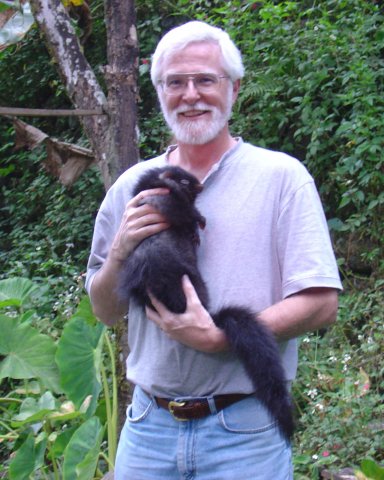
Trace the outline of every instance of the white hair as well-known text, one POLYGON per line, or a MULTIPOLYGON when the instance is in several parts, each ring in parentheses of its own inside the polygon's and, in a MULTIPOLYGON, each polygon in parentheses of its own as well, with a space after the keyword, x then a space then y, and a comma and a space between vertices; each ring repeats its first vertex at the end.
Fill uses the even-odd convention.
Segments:
POLYGON ((164 35, 158 44, 152 58, 151 75, 152 82, 156 87, 162 76, 162 68, 164 61, 174 53, 181 50, 191 43, 206 42, 210 42, 216 44, 220 47, 222 59, 222 66, 226 74, 228 74, 232 81, 238 80, 244 76, 244 68, 240 51, 238 49, 225 31, 219 28, 200 21, 192 21, 174 28, 164 35))

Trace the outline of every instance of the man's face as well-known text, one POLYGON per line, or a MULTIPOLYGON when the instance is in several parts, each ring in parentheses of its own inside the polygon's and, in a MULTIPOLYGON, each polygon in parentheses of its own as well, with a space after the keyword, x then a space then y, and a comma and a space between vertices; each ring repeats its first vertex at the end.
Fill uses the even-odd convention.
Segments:
POLYGON ((187 144, 206 144, 218 136, 221 131, 225 128, 230 117, 233 103, 236 98, 238 89, 238 82, 232 83, 225 73, 221 65, 221 52, 217 45, 210 43, 195 43, 174 54, 166 60, 163 66, 162 81, 173 79, 174 74, 192 74, 179 77, 184 80, 184 87, 175 91, 159 86, 158 92, 164 118, 178 141, 187 144), (201 73, 214 74, 218 80, 217 84, 208 89, 208 93, 204 88, 199 89, 199 81, 193 81, 194 76, 201 73))

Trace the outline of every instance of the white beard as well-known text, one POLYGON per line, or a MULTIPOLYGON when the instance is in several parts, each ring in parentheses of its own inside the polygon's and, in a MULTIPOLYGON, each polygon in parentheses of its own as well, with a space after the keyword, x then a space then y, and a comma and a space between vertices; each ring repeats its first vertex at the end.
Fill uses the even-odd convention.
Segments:
POLYGON ((232 89, 228 89, 226 102, 224 111, 221 111, 218 107, 209 105, 203 102, 198 101, 196 104, 188 106, 181 106, 171 111, 167 109, 164 100, 164 95, 160 94, 159 97, 160 103, 164 117, 176 140, 182 143, 193 145, 202 145, 207 143, 214 139, 226 125, 231 116, 233 95, 232 89), (201 119, 195 119, 189 122, 186 116, 181 122, 177 114, 195 110, 209 111, 211 114, 208 120, 203 114, 201 119))

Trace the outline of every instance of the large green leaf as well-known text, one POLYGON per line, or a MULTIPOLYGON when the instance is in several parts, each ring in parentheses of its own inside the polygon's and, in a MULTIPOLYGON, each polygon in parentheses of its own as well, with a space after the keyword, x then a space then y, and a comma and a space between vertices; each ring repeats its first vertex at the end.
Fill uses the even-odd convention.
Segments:
POLYGON ((367 478, 374 480, 384 480, 384 468, 372 460, 370 459, 364 459, 361 463, 361 470, 367 478))
POLYGON ((98 417, 90 417, 85 423, 80 426, 72 436, 64 452, 63 475, 63 480, 89 480, 93 479, 97 463, 104 430, 100 423, 98 417))
POLYGON ((91 303, 88 295, 85 295, 81 300, 78 306, 76 311, 72 317, 73 318, 80 318, 84 319, 87 323, 91 325, 95 325, 98 321, 96 317, 94 315, 92 309, 91 303))
POLYGON ((7 377, 18 379, 38 378, 47 388, 56 392, 60 392, 58 367, 55 362, 56 345, 52 339, 46 335, 40 334, 36 329, 25 323, 20 323, 17 318, 12 318, 4 315, 0 315, 0 354, 6 356, 0 363, 0 379, 7 377))
POLYGON ((11 462, 9 470, 9 476, 10 480, 28 480, 30 475, 34 470, 35 463, 34 446, 34 438, 32 434, 30 434, 25 441, 18 450, 13 461, 11 462))
POLYGON ((36 444, 32 432, 17 451, 15 457, 10 464, 9 473, 9 480, 29 480, 31 475, 34 471, 42 466, 44 454, 47 442, 46 438, 36 444))
POLYGON ((79 426, 75 425, 65 429, 59 433, 58 434, 50 450, 52 455, 57 458, 63 455, 64 451, 68 444, 72 436, 79 426))
POLYGON ((90 480, 94 478, 94 473, 96 469, 100 453, 101 445, 103 439, 104 433, 104 428, 100 428, 97 437, 95 437, 95 441, 91 445, 91 447, 81 462, 77 464, 76 469, 77 478, 79 479, 90 480))
POLYGON ((38 291, 40 287, 27 278, 15 277, 2 280, 0 280, 0 307, 4 307, 10 305, 21 306, 31 299, 32 295, 38 291))
POLYGON ((21 424, 29 422, 31 423, 35 423, 41 420, 50 413, 55 410, 55 399, 50 391, 44 393, 42 397, 37 400, 35 398, 27 397, 22 403, 18 414, 14 415, 13 420, 21 424))
POLYGON ((59 366, 61 385, 68 398, 73 401, 78 410, 86 398, 91 396, 91 402, 88 408, 87 415, 89 416, 93 414, 97 405, 97 399, 101 389, 100 370, 102 345, 103 335, 105 328, 101 323, 91 326, 83 318, 73 318, 65 327, 59 342, 56 357, 56 361, 59 366))
POLYGON ((80 411, 76 411, 73 403, 66 401, 57 408, 57 402, 50 391, 44 393, 42 397, 37 400, 34 398, 28 397, 22 402, 19 413, 18 413, 12 417, 12 427, 19 427, 28 424, 34 424, 48 420, 63 423, 83 415, 80 411))

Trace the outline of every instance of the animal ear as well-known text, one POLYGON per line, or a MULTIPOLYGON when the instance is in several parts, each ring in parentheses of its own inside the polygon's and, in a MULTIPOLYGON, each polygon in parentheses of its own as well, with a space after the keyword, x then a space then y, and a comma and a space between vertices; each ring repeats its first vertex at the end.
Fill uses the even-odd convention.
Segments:
POLYGON ((162 179, 166 179, 164 180, 171 178, 172 176, 170 171, 168 170, 166 170, 161 173, 160 172, 159 178, 162 179))
POLYGON ((203 217, 201 217, 198 223, 200 228, 203 230, 206 226, 206 219, 203 217))

